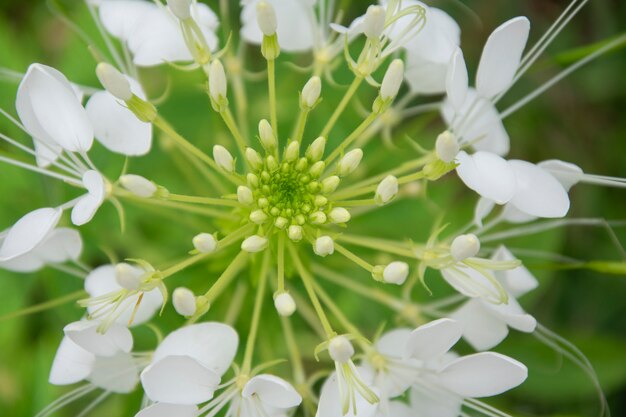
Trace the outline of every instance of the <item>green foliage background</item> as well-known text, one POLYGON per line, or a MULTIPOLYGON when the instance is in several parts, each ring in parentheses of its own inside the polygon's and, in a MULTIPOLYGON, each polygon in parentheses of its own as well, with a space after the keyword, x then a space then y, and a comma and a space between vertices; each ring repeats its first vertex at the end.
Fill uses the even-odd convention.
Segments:
MULTIPOLYGON (((557 158, 575 162, 587 172, 626 177, 626 58, 622 49, 587 66, 505 121, 513 143, 512 157, 534 161, 557 158)), ((626 277, 587 271, 556 271, 544 260, 520 255, 541 280, 541 287, 522 301, 540 322, 577 344, 595 366, 615 416, 626 416, 626 277)), ((0 417, 32 416, 69 389, 47 384, 49 368, 65 324, 78 319, 82 313, 74 304, 69 304, 44 313, 0 321, 0 417)), ((73 82, 95 86, 94 63, 82 40, 51 14, 44 1, 3 0, 0 4, 0 66, 23 73, 31 62, 40 62, 60 68, 73 82)), ((496 349, 528 364, 531 376, 523 386, 492 402, 515 416, 597 416, 598 404, 591 382, 582 372, 529 335, 514 334, 496 349)), ((122 257, 146 258, 164 266, 185 255, 194 232, 212 229, 205 219, 148 211, 146 207, 128 208, 128 230, 122 237, 114 209, 107 204, 92 223, 80 230, 86 243, 84 262, 95 266, 108 261, 97 248, 98 244, 122 257)), ((427 189, 434 206, 421 198, 409 199, 351 221, 352 230, 374 236, 419 240, 427 238, 437 210, 445 210, 447 219, 459 228, 470 219, 476 197, 468 193, 452 175, 427 189)), ((172 84, 171 96, 161 110, 178 130, 205 151, 216 143, 230 143, 222 124, 211 110, 198 74, 182 74, 158 68, 141 72, 152 98, 162 93, 169 77, 172 84)), ((462 25, 464 52, 470 68, 476 68, 481 46, 491 30, 505 19, 524 13, 533 23, 531 39, 537 40, 568 2, 563 0, 475 0, 462 2, 476 14, 471 16, 457 1, 429 1, 449 11, 462 25)), ((623 0, 592 1, 561 35, 530 73, 513 90, 506 101, 512 102, 558 71, 570 58, 563 52, 625 32, 626 4, 623 0)), ((0 169, 0 230, 9 226, 26 211, 64 201, 75 195, 56 182, 4 165, 0 169)), ((603 227, 572 227, 508 241, 510 247, 546 251, 585 260, 623 260, 603 227)), ((80 280, 49 269, 29 276, 0 271, 0 316, 82 289, 80 280)), ((175 190, 192 194, 211 193, 209 186, 185 176, 178 154, 156 138, 153 152, 147 157, 131 162, 131 170, 175 190)), ((441 127, 433 118, 407 120, 395 131, 393 147, 375 139, 366 150, 365 163, 374 173, 395 165, 411 152, 404 139, 406 134, 428 148, 441 127)), ((624 218, 624 191, 581 185, 573 189, 571 217, 624 218)), ((345 291, 336 293, 336 302, 372 337, 381 321, 394 322, 387 312, 345 291)), ((307 77, 279 64, 280 123, 288 127, 293 121, 298 92, 307 77)), ((266 315, 257 358, 284 356, 279 325, 272 311, 266 315)), ((141 396, 113 396, 91 416, 128 416, 137 411, 141 396)), ((180 284, 203 289, 225 265, 218 261, 180 274, 180 284)), ((315 113, 307 131, 309 140, 323 125, 343 91, 325 86, 323 103, 315 113)), ((266 90, 263 82, 250 82, 248 87, 251 129, 265 111, 266 90)), ((70 15, 91 37, 98 36, 81 1, 64 1, 70 15)), ((123 160, 96 147, 93 161, 112 176, 122 168, 123 160)), ((0 106, 14 114, 15 82, 0 81, 0 106)), ((356 125, 356 110, 352 108, 335 130, 335 140, 356 125)), ((169 306, 158 323, 167 331, 182 323, 169 306)), ((5 120, 0 118, 0 131, 28 143, 28 138, 5 120)), ((296 321, 298 336, 305 347, 317 344, 302 322, 296 321)), ((450 292, 434 273, 428 279, 437 297, 450 292)), ((366 1, 343 1, 351 17, 365 10, 366 1)), ((139 348, 153 346, 153 337, 147 329, 138 329, 139 348)), ((250 47, 249 66, 255 70, 263 69, 258 52, 250 47)), ((74 416, 86 405, 84 401, 60 411, 57 416, 74 416)), ((241 336, 245 338, 248 307, 244 308, 237 327, 241 336)), ((363 88, 360 95, 364 104, 370 102, 373 91, 363 88)), ((336 76, 343 85, 351 80, 343 67, 336 76)), ((305 66, 307 57, 282 57, 305 66)), ((0 153, 17 153, 0 141, 0 153)), ((329 265, 340 270, 346 267, 330 259, 329 265)), ((425 300, 429 297, 420 288, 415 296, 425 300)), ((624 242, 626 234, 617 228, 618 237, 624 242)), ((226 307, 217 305, 214 318, 226 307)), ((366 281, 366 274, 350 274, 366 281)), ((217 0, 206 1, 217 10, 217 0)), ((286 365, 276 372, 288 373, 286 365)), ((310 356, 307 363, 316 366, 310 356)))

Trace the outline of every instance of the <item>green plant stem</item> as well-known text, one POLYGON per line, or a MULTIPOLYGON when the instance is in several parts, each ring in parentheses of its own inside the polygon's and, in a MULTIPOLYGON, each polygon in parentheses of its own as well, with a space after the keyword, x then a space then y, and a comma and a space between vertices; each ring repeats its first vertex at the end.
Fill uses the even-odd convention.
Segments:
POLYGON ((325 126, 319 136, 328 137, 328 135, 336 123, 338 119, 343 112, 354 95, 358 89, 364 78, 359 76, 357 76, 352 82, 341 101, 333 113, 325 126))
POLYGON ((242 374, 247 375, 250 373, 253 353, 257 335, 263 304, 266 294, 266 286, 269 267, 270 251, 265 251, 259 277, 259 281, 257 289, 251 325, 246 345, 242 367, 242 374))
POLYGON ((73 301, 77 300, 86 296, 87 294, 84 290, 80 290, 61 297, 35 305, 31 306, 15 311, 6 314, 0 317, 0 322, 1 322, 20 317, 48 310, 73 301))
POLYGON ((276 93, 275 70, 275 59, 267 59, 268 77, 269 100, 270 112, 270 120, 271 124, 274 134, 277 139, 279 138, 277 119, 277 106, 276 93))
POLYGON ((213 303, 216 299, 227 287, 248 261, 248 253, 244 251, 240 251, 238 255, 233 260, 207 292, 203 295, 209 303, 213 303))
POLYGON ((218 198, 213 198, 193 196, 182 195, 176 194, 169 194, 166 198, 167 200, 188 203, 193 203, 210 205, 230 207, 239 207, 242 205, 237 201, 218 198))
POLYGON ((370 264, 343 246, 335 242, 334 245, 335 249, 341 254, 348 259, 361 267, 371 273, 375 267, 370 264))
POLYGON ((357 139, 377 118, 380 115, 377 113, 370 113, 366 119, 346 138, 344 140, 340 145, 333 150, 333 151, 325 161, 327 166, 343 153, 345 149, 357 139))
POLYGON ((277 260, 277 277, 278 285, 277 292, 281 293, 285 291, 285 233, 279 233, 278 241, 277 260))

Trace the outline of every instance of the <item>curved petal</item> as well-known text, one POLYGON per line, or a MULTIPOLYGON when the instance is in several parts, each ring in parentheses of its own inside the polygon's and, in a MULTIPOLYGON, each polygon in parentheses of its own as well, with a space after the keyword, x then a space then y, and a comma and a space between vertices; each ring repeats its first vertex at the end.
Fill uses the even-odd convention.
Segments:
POLYGON ((341 401, 339 393, 339 387, 336 372, 329 376, 322 386, 317 410, 316 417, 374 417, 378 409, 378 404, 371 404, 357 392, 354 399, 356 406, 357 413, 355 415, 352 408, 345 414, 343 414, 341 401))
MULTIPOLYGON (((528 269, 522 265, 512 270, 496 271, 495 274, 500 281, 505 289, 515 297, 519 297, 537 288, 538 282, 528 269)), ((502 245, 494 252, 491 259, 498 261, 509 261, 517 259, 506 247, 502 245)))
POLYGON ((149 398, 154 401, 185 405, 192 405, 201 403, 211 399, 220 382, 220 377, 212 371, 206 368, 203 364, 188 356, 168 356, 149 365, 141 374, 142 385, 149 398))
POLYGON ((93 143, 93 128, 85 110, 82 106, 68 80, 59 72, 50 67, 39 64, 33 64, 29 68, 18 89, 16 104, 17 112, 25 127, 36 139, 58 146, 70 152, 88 151, 93 143))
POLYGON ((478 201, 475 208, 474 215, 474 224, 482 228, 483 224, 483 220, 491 213, 495 206, 495 202, 487 198, 481 197, 478 201))
POLYGON ((499 26, 489 37, 484 47, 478 68, 476 79, 476 87, 479 94, 490 99, 510 87, 517 71, 529 36, 530 22, 526 17, 516 17, 499 26))
POLYGON ((437 379, 444 387, 465 398, 478 398, 498 395, 520 385, 527 378, 528 370, 523 364, 509 357, 493 352, 483 352, 459 358, 448 365, 440 372, 437 379))
POLYGON ((547 218, 557 218, 564 217, 568 212, 570 205, 569 197, 566 191, 556 178, 538 166, 526 161, 518 160, 510 160, 509 164, 514 173, 517 184, 515 194, 510 203, 520 210, 530 215, 547 218))
POLYGON ((434 95, 446 92, 446 76, 448 68, 448 64, 443 64, 424 60, 421 58, 412 54, 407 54, 406 63, 406 67, 404 77, 412 92, 423 95, 434 95))
POLYGON ((9 230, 0 247, 0 261, 7 261, 18 257, 31 251, 44 241, 56 226, 62 214, 62 210, 58 208, 42 208, 33 211, 20 218, 9 230))
POLYGON ((512 204, 505 204, 503 210, 501 214, 502 220, 510 223, 517 224, 527 223, 535 220, 539 217, 531 215, 520 210, 512 204))
POLYGON ((429 390, 425 387, 417 386, 411 390, 409 395, 411 407, 414 413, 412 417, 457 417, 460 415, 463 399, 454 394, 439 390, 429 390))
POLYGON ((458 47, 452 56, 452 57, 447 70, 446 79, 446 93, 448 99, 454 108, 458 111, 462 108, 465 103, 467 97, 469 82, 467 69, 462 50, 458 47))
POLYGON ((163 403, 155 403, 143 409, 134 416, 137 417, 173 417, 171 416, 180 417, 196 417, 198 414, 198 408, 194 405, 182 405, 163 403))
POLYGON ((103 265, 92 270, 86 278, 84 286, 87 293, 92 297, 98 297, 112 292, 121 290, 121 287, 117 284, 115 276, 115 265, 103 265))
POLYGON ((235 356, 239 342, 237 333, 233 328, 227 325, 215 322, 196 324, 181 328, 169 334, 157 348, 153 356, 153 361, 156 362, 168 356, 179 355, 189 356, 197 361, 220 377, 228 370, 235 356))
POLYGON ((460 178, 468 187, 484 197, 493 200, 500 205, 506 203, 516 195, 516 187, 518 183, 514 174, 513 168, 507 161, 495 154, 482 151, 477 152, 473 155, 469 155, 462 150, 457 156, 457 160, 460 165, 455 169, 460 178))
POLYGON ((3 269, 15 272, 23 273, 27 273, 34 272, 39 270, 45 266, 45 262, 38 256, 34 253, 30 252, 7 261, 0 261, 0 269, 3 269))
POLYGON ((83 243, 79 231, 68 228, 57 228, 52 231, 44 241, 35 250, 36 255, 46 263, 62 263, 71 260, 77 260, 82 252, 83 243))
POLYGON ((495 305, 486 303, 485 306, 491 313, 499 318, 510 327, 523 332, 530 333, 535 330, 537 323, 535 318, 525 312, 514 297, 509 297, 508 303, 495 305))
POLYGON ((74 225, 79 226, 85 225, 91 221, 95 215, 100 206, 102 202, 90 195, 85 195, 78 201, 72 210, 71 215, 71 220, 74 225))
POLYGON ((395 358, 404 358, 406 347, 412 330, 408 328, 402 328, 400 329, 395 329, 387 332, 382 335, 375 345, 376 350, 383 355, 395 358))
POLYGON ((102 0, 99 6, 99 16, 103 25, 110 34, 124 41, 128 41, 130 37, 143 17, 148 13, 158 8, 153 2, 141 0, 102 0))
POLYGON ((54 385, 66 385, 75 383, 87 379, 93 368, 95 360, 95 356, 71 341, 68 337, 64 337, 61 341, 53 362, 49 378, 49 382, 54 385))
MULTIPOLYGON (((310 0, 267 0, 274 8, 276 15, 278 40, 281 50, 288 52, 301 52, 309 50, 314 46, 314 36, 318 28, 315 27, 315 17, 310 0)), ((254 44, 260 44, 263 38, 263 34, 258 26, 256 15, 256 6, 259 1, 254 1, 246 4, 243 8, 241 14, 242 27, 241 28, 241 36, 248 42, 254 44)))
MULTIPOLYGON (((461 30, 455 20, 442 10, 433 7, 429 7, 422 3, 417 1, 410 1, 404 0, 402 4, 404 8, 416 5, 421 5, 425 10, 425 22, 423 28, 404 45, 408 55, 414 55, 425 61, 447 65, 456 48, 460 43, 460 38, 461 30)), ((413 16, 406 16, 399 19, 392 29, 386 32, 392 39, 408 29, 408 25, 412 24, 413 16)))
POLYGON ((282 409, 286 409, 298 406, 302 402, 302 398, 298 392, 287 381, 272 375, 262 374, 251 378, 242 390, 242 397, 251 399, 254 394, 264 403, 272 407, 282 409))
POLYGON ((568 191, 581 180, 584 174, 583 170, 575 164, 559 160, 545 160, 536 165, 547 171, 558 180, 566 191, 568 191))
POLYGON ((454 320, 445 318, 436 320, 421 326, 412 331, 407 342, 405 356, 414 358, 423 361, 427 361, 443 355, 450 350, 462 336, 462 327, 454 320))
POLYGON ((505 339, 509 332, 506 323, 487 309, 486 305, 479 300, 473 299, 465 303, 461 307, 451 314, 451 317, 458 321, 462 325, 463 331, 463 337, 475 350, 482 351, 490 349, 498 345, 505 339))
POLYGON ((495 284, 481 273, 462 264, 458 264, 453 267, 442 269, 441 273, 444 279, 456 290, 460 293, 470 297, 479 297, 487 301, 495 303, 501 302, 501 289, 495 284))
POLYGON ((138 369, 136 364, 131 354, 124 352, 119 352, 113 356, 107 357, 96 357, 92 373, 88 378, 91 383, 102 389, 117 393, 128 393, 134 390, 139 380, 138 369))
POLYGON ((103 334, 97 330, 100 323, 96 321, 91 321, 84 320, 71 323, 64 327, 65 335, 82 348, 92 353, 97 356, 103 356, 108 357, 116 355, 119 351, 128 353, 132 350, 133 342, 133 338, 128 328, 119 324, 115 323, 103 334))

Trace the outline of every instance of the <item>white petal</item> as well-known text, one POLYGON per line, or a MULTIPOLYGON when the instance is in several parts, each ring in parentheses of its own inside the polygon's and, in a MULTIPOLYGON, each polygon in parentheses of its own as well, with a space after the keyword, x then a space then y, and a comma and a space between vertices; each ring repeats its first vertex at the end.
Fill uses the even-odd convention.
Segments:
POLYGON ((168 356, 149 365, 141 374, 142 385, 148 397, 154 401, 185 405, 190 405, 202 403, 211 399, 220 382, 220 377, 197 361, 189 356, 168 356))
MULTIPOLYGON (((267 0, 273 7, 276 14, 278 43, 281 49, 287 52, 301 52, 309 50, 313 47, 315 33, 317 29, 314 25, 316 20, 312 7, 312 2, 308 0, 267 0)), ((262 42, 263 36, 261 31, 258 26, 256 15, 256 7, 257 1, 246 4, 243 8, 241 14, 242 27, 241 28, 241 35, 248 43, 259 44, 262 42)))
POLYGON ((448 68, 448 64, 443 64, 424 60, 420 57, 412 54, 407 54, 407 60, 405 72, 405 79, 412 92, 423 95, 437 95, 445 92, 446 88, 446 76, 448 68))
POLYGON ((139 380, 138 369, 136 364, 131 354, 123 352, 119 352, 115 355, 110 357, 96 357, 93 370, 88 379, 93 384, 105 390, 117 393, 129 393, 134 390, 139 380))
POLYGON ((473 155, 469 155, 462 150, 457 156, 457 160, 459 165, 456 169, 457 173, 462 181, 471 189, 475 191, 483 197, 493 200, 499 204, 504 204, 513 198, 516 193, 516 178, 512 167, 502 158, 495 154, 482 151, 477 152, 473 155))
POLYGON ((531 163, 520 160, 510 160, 509 164, 515 175, 517 185, 515 194, 510 203, 520 210, 528 214, 540 217, 551 218, 559 218, 566 215, 570 207, 569 197, 562 185, 551 174, 539 167, 531 163))
POLYGON ((415 417, 416 415, 412 409, 406 404, 400 401, 391 401, 388 405, 387 413, 383 413, 382 410, 377 414, 377 417, 385 417, 389 416, 398 417, 415 417))
POLYGON ((479 272, 462 264, 458 264, 453 267, 440 270, 443 277, 456 291, 469 297, 479 297, 487 301, 495 303, 500 302, 501 297, 500 290, 494 283, 479 272))
POLYGON ((85 281, 85 291, 92 297, 98 297, 112 292, 121 290, 121 287, 117 283, 115 277, 115 265, 103 265, 92 270, 86 278, 85 281))
POLYGON ((444 387, 465 398, 479 398, 497 395, 520 385, 526 378, 528 372, 526 366, 519 362, 506 356, 492 352, 483 352, 459 358, 447 366, 439 373, 438 380, 444 387))
POLYGON ((28 273, 37 271, 45 266, 45 263, 36 253, 30 252, 7 261, 0 261, 0 269, 5 269, 10 271, 24 273, 28 273))
POLYGON ((448 99, 454 108, 458 111, 461 109, 465 102, 467 97, 469 83, 468 78, 468 74, 462 50, 457 48, 452 57, 447 70, 446 81, 446 91, 448 99))
POLYGON ((198 414, 198 408, 194 405, 182 405, 163 403, 156 403, 145 408, 135 415, 135 417, 196 417, 198 414))
MULTIPOLYGON (((500 281, 505 289, 517 298, 535 289, 539 285, 537 280, 528 269, 522 265, 512 270, 498 271, 494 272, 496 276, 500 281)), ((507 261, 514 260, 517 258, 504 246, 500 246, 494 253, 491 258, 491 259, 499 261, 507 261)))
POLYGON ((530 28, 530 21, 525 17, 516 17, 499 26, 489 37, 483 50, 476 78, 476 86, 479 94, 490 99, 510 87, 518 69, 525 46, 527 42, 530 28))
POLYGON ((581 180, 584 173, 582 169, 575 164, 559 160, 547 160, 539 163, 537 165, 551 174, 559 181, 566 191, 568 191, 581 180))
POLYGON ((84 320, 71 323, 64 327, 64 332, 73 342, 97 356, 112 356, 121 351, 127 353, 132 350, 133 342, 132 334, 126 327, 116 323, 111 326, 104 334, 99 333, 97 329, 100 323, 96 321, 91 321, 84 320))
POLYGON ((427 361, 443 355, 450 350, 453 345, 459 340, 462 335, 462 327, 454 320, 445 318, 436 320, 421 326, 412 331, 406 346, 406 356, 410 357, 423 361, 427 361))
POLYGON ((83 185, 89 193, 82 197, 76 204, 72 210, 71 215, 72 223, 77 226, 81 226, 92 220, 104 200, 106 192, 106 184, 102 175, 98 172, 94 170, 86 171, 82 179, 83 185))
POLYGON ((535 318, 525 312, 514 297, 510 296, 507 304, 495 304, 485 303, 485 307, 493 314, 499 318, 510 327, 523 332, 530 333, 535 330, 537 323, 535 318))
POLYGON ((55 227, 59 220, 63 210, 56 208, 42 208, 33 211, 27 214, 17 221, 11 228, 2 243, 0 250, 0 261, 5 261, 10 260, 27 253, 31 251, 44 241, 55 227))
POLYGON ((238 343, 238 336, 235 330, 227 325, 215 322, 208 322, 189 326, 178 329, 167 336, 157 348, 153 356, 154 362, 171 355, 185 355, 194 359, 219 376, 223 375, 229 368, 237 351, 238 343))
POLYGON ((77 260, 82 251, 83 244, 79 232, 73 229, 67 228, 57 228, 50 233, 44 241, 35 250, 36 255, 46 263, 62 263, 71 260, 77 260))
POLYGON ((56 385, 66 385, 75 383, 86 379, 90 374, 94 365, 95 360, 95 356, 74 343, 68 337, 64 337, 61 342, 55 356, 52 366, 49 378, 50 383, 56 385))
POLYGON ((410 403, 414 412, 413 417, 458 417, 461 412, 461 408, 463 399, 454 394, 444 391, 435 389, 429 390, 422 386, 413 388, 410 392, 410 403))
MULTIPOLYGON (((415 5, 420 5, 425 8, 425 23, 423 28, 404 45, 409 55, 415 55, 425 61, 447 65, 456 48, 460 43, 460 29, 457 23, 446 13, 439 9, 427 6, 420 2, 406 0, 402 2, 403 8, 409 7, 415 5)), ((406 30, 408 25, 412 24, 413 16, 406 16, 399 19, 397 23, 393 26, 392 30, 387 31, 388 35, 393 38, 406 30)))
POLYGON ((389 331, 382 335, 375 345, 376 351, 386 356, 397 358, 403 358, 405 355, 406 346, 412 330, 408 328, 403 328, 401 329, 396 329, 389 331))
POLYGON ((511 204, 505 204, 503 210, 501 214, 502 220, 511 223, 518 224, 527 223, 532 221, 537 220, 538 216, 534 216, 522 211, 513 205, 511 204))
POLYGON ((316 417, 374 417, 378 409, 378 404, 371 404, 358 393, 355 393, 355 400, 357 413, 353 414, 353 408, 351 407, 347 414, 343 414, 342 410, 342 406, 339 393, 339 389, 337 376, 334 372, 324 383, 322 387, 317 410, 316 417))
POLYGON ((68 151, 75 152, 90 150, 93 140, 93 131, 90 120, 81 104, 77 98, 69 81, 60 73, 52 68, 37 64, 33 64, 29 68, 18 89, 16 104, 17 111, 26 129, 34 136, 40 140, 57 145, 68 151))
POLYGON ((465 303, 457 310, 451 314, 451 317, 458 321, 462 326, 463 330, 463 337, 475 350, 482 351, 495 347, 505 339, 508 334, 508 328, 505 322, 490 312, 484 303, 476 299, 472 299, 465 303))
POLYGON ((260 400, 267 405, 281 409, 296 407, 302 402, 302 398, 298 392, 286 381, 273 375, 261 374, 250 379, 242 391, 243 398, 252 398, 253 395, 257 395, 260 400))
POLYGON ((99 14, 101 22, 108 32, 114 36, 124 41, 128 41, 131 35, 143 17, 148 13, 158 8, 155 4, 149 1, 137 0, 102 0, 99 9, 99 14))
POLYGON ((101 91, 91 96, 86 106, 87 112, 93 124, 96 139, 108 149, 114 152, 129 156, 137 156, 146 154, 151 149, 152 139, 152 125, 141 121, 128 109, 120 103, 109 92, 101 91))
POLYGON ((483 224, 483 220, 491 213, 495 206, 495 201, 482 197, 478 201, 475 208, 474 215, 474 224, 482 228, 483 224))

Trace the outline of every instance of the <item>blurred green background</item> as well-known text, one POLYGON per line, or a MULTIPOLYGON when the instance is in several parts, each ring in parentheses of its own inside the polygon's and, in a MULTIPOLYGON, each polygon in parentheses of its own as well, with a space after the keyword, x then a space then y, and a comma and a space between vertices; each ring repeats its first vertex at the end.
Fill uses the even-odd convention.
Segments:
MULTIPOLYGON (((626 177, 626 57, 622 49, 590 64, 505 121, 513 143, 511 157, 537 161, 554 158, 575 162, 587 172, 626 177)), ((522 302, 539 321, 579 346, 594 365, 615 416, 626 416, 626 277, 581 270, 556 272, 544 259, 520 255, 540 280, 542 285, 522 302)), ((32 416, 69 389, 50 386, 46 378, 65 324, 80 318, 82 311, 72 303, 44 313, 0 321, 0 416, 15 417, 32 416)), ((44 1, 3 0, 0 4, 0 67, 23 73, 32 61, 57 67, 76 83, 95 86, 94 63, 82 40, 51 12, 44 1)), ((496 350, 522 360, 530 369, 530 379, 521 387, 491 402, 516 416, 596 416, 599 408, 593 385, 582 372, 531 336, 514 334, 496 350)), ((82 260, 93 266, 108 262, 99 247, 123 257, 144 258, 164 266, 184 255, 194 234, 215 227, 203 219, 162 212, 144 207, 128 207, 128 230, 122 237, 114 209, 108 204, 87 227, 80 229, 87 246, 82 260)), ((436 210, 446 210, 446 219, 458 228, 470 219, 476 197, 464 189, 453 175, 429 186, 428 193, 436 207, 420 198, 406 200, 355 219, 349 227, 357 233, 390 238, 422 240, 428 236, 436 210)), ((529 16, 533 25, 531 40, 537 40, 569 2, 562 0, 476 0, 461 2, 441 0, 428 3, 443 8, 456 18, 463 30, 462 43, 471 73, 476 67, 481 47, 490 31, 505 19, 521 14, 529 16)), ((141 72, 151 98, 159 96, 170 79, 172 87, 170 98, 160 109, 178 130, 206 151, 215 143, 231 144, 220 121, 210 109, 200 74, 182 74, 161 68, 141 72)), ((620 34, 626 29, 626 3, 622 0, 595 0, 585 7, 504 101, 514 102, 568 63, 566 51, 620 34)), ((0 229, 4 229, 29 210, 66 201, 75 194, 58 183, 5 165, 0 168, 0 229)), ((558 253, 575 259, 624 261, 603 227, 571 227, 505 242, 511 247, 558 253)), ((0 316, 82 289, 81 281, 50 269, 34 274, 21 275, 0 271, 0 316)), ((131 161, 131 172, 145 175, 172 190, 192 194, 211 193, 210 187, 187 175, 179 154, 156 140, 150 156, 131 161)), ((376 173, 405 159, 411 151, 404 140, 406 134, 428 148, 442 125, 430 118, 405 121, 394 134, 394 147, 386 147, 377 139, 366 150, 366 164, 376 173)), ((570 217, 599 217, 611 220, 624 220, 624 191, 581 185, 573 188, 570 217)), ((347 292, 335 291, 337 303, 372 337, 381 321, 393 322, 388 312, 347 292)), ((279 64, 280 124, 292 124, 298 91, 307 77, 279 64)), ((270 311, 257 356, 284 357, 279 324, 270 311)), ((141 397, 137 394, 130 396, 113 396, 90 416, 129 416, 138 409, 141 397)), ((200 289, 225 266, 217 261, 180 274, 180 284, 200 289)), ((310 137, 322 127, 343 90, 324 86, 324 102, 315 113, 307 131, 310 137)), ((250 128, 265 114, 266 99, 264 82, 249 82, 250 128)), ((112 177, 121 170, 123 159, 110 154, 97 145, 92 153, 95 164, 112 177)), ((98 36, 82 2, 65 1, 70 16, 90 37, 98 36)), ((0 81, 0 106, 14 115, 15 83, 5 80, 0 81)), ((157 323, 166 331, 182 323, 169 306, 157 323)), ((30 140, 15 127, 0 118, 0 131, 27 144, 30 140)), ((337 126, 335 139, 355 126, 355 108, 337 126)), ((343 1, 348 16, 357 16, 366 8, 366 1, 343 1)), ((307 347, 317 343, 302 322, 295 320, 299 338, 307 347)), ((154 346, 153 337, 148 329, 137 329, 138 348, 154 346)), ((433 273, 428 278, 437 297, 451 292, 433 273)), ((88 402, 84 400, 57 412, 58 416, 76 416, 88 402)), ((249 68, 263 69, 257 50, 249 47, 249 68)), ((361 88, 360 97, 365 104, 373 97, 371 89, 361 88)), ((341 84, 351 81, 344 67, 336 73, 341 84)), ((283 60, 307 64, 307 58, 282 56, 283 60)), ((241 336, 246 337, 246 319, 236 323, 241 336)), ((232 2, 231 24, 236 24, 237 2, 232 2)), ((227 305, 218 305, 210 318, 217 318, 227 305)), ((17 152, 0 142, 0 154, 17 152)), ((616 228, 618 239, 625 241, 625 231, 616 228)), ((418 289, 415 296, 427 300, 425 291, 418 289)), ((208 4, 217 10, 217 0, 207 0, 208 4)), ((241 318, 250 313, 251 305, 244 308, 241 318)), ((275 372, 289 375, 285 365, 275 372)), ((350 274, 365 279, 367 274, 350 274)), ((306 362, 314 369, 312 357, 306 362)))

